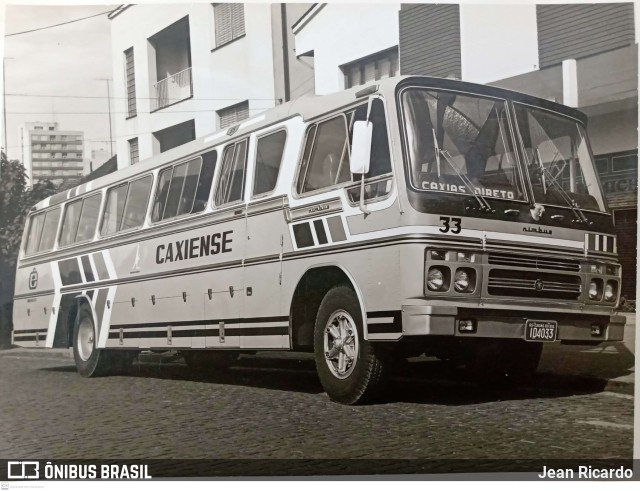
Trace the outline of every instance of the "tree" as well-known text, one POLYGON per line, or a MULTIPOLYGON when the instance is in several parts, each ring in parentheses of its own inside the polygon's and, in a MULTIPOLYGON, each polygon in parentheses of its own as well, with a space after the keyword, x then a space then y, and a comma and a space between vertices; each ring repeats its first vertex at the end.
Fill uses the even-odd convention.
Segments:
POLYGON ((0 346, 7 345, 10 339, 12 302, 17 258, 26 219, 30 208, 38 202, 59 191, 54 184, 49 181, 42 181, 37 183, 30 189, 26 187, 27 178, 24 166, 18 161, 9 161, 4 153, 1 154, 0 169, 0 346))

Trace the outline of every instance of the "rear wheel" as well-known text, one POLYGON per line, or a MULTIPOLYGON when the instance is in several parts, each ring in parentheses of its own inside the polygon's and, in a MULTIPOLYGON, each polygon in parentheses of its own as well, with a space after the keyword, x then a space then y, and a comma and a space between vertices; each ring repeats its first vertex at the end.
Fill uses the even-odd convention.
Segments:
POLYGON ((114 363, 114 358, 105 350, 97 348, 97 334, 91 309, 87 304, 82 304, 78 310, 74 327, 73 348, 74 358, 77 370, 83 377, 94 377, 107 375, 113 367, 114 363))
POLYGON ((323 387, 332 400, 345 404, 357 404, 371 401, 379 391, 386 371, 379 348, 364 340, 362 316, 358 299, 354 291, 346 286, 338 286, 330 290, 322 300, 317 315, 314 333, 314 350, 317 372, 323 387))

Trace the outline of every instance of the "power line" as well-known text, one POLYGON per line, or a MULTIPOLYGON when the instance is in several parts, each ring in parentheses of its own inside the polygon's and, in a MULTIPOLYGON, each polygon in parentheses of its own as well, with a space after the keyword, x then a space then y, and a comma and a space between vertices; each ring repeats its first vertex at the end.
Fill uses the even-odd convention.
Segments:
POLYGON ((108 14, 113 11, 107 11, 101 13, 72 20, 57 24, 29 30, 15 33, 6 34, 5 37, 9 37, 29 33, 44 30, 56 27, 73 23, 92 18, 108 14))
MULTIPOLYGON (((37 94, 15 93, 6 93, 5 96, 22 97, 60 98, 81 99, 105 99, 108 97, 102 96, 90 96, 68 95, 53 95, 37 94)), ((199 101, 197 100, 206 101, 223 101, 230 100, 235 101, 237 100, 242 101, 246 100, 253 101, 267 101, 280 100, 276 98, 253 98, 247 99, 243 97, 227 97, 225 98, 190 98, 190 100, 199 101)), ((157 97, 144 97, 136 96, 136 99, 141 99, 148 100, 157 99, 157 97)), ((125 96, 111 96, 111 99, 129 99, 125 96)), ((180 99, 170 99, 168 100, 177 102, 183 100, 182 98, 180 99)))
MULTIPOLYGON (((97 111, 87 112, 67 112, 55 111, 55 115, 102 115, 109 114, 109 112, 101 112, 97 111)), ((205 113, 216 112, 220 109, 204 109, 200 110, 167 111, 160 113, 163 114, 193 113, 205 113)), ((7 111, 7 114, 35 115, 52 114, 52 111, 30 112, 15 112, 7 111)), ((137 114, 151 114, 159 111, 137 111, 137 114)), ((265 110, 274 108, 270 106, 268 107, 257 107, 251 108, 257 110, 265 110)), ((130 114, 126 111, 112 111, 111 114, 130 114)))

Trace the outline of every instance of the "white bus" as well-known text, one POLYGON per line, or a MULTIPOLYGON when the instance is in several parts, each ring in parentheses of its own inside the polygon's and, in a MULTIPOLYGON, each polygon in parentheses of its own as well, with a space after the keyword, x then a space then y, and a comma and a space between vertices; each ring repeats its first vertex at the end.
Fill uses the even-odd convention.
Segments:
POLYGON ((393 358, 426 354, 468 365, 475 374, 521 376, 535 372, 545 342, 594 344, 622 339, 625 318, 616 314, 621 275, 612 218, 602 193, 586 131, 586 117, 577 110, 521 93, 447 79, 400 76, 330 95, 305 97, 40 202, 30 213, 17 266, 13 342, 22 347, 71 347, 81 376, 105 375, 143 350, 180 350, 190 366, 220 367, 232 364, 239 354, 267 350, 313 351, 321 384, 333 400, 349 404, 372 400, 393 358))

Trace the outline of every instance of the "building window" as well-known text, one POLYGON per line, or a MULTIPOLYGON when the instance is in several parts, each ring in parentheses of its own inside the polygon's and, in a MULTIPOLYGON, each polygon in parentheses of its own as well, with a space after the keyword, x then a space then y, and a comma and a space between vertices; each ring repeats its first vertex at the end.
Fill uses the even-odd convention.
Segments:
POLYGON ((125 58, 126 83, 127 103, 127 113, 128 117, 133 117, 137 115, 136 100, 135 78, 134 63, 134 57, 133 48, 130 48, 124 52, 125 58))
POLYGON ((37 130, 43 130, 43 127, 41 126, 35 126, 34 129, 37 130))
POLYGON ((139 160, 139 155, 138 138, 134 138, 129 140, 128 139, 129 145, 130 163, 131 165, 137 163, 139 160))
POLYGON ((368 82, 395 76, 399 74, 398 51, 397 47, 393 48, 341 66, 342 70, 345 76, 345 88, 349 88, 367 83, 368 82))
POLYGON ((244 10, 244 4, 240 3, 222 3, 218 4, 213 4, 215 29, 215 36, 216 48, 245 35, 244 10))
POLYGON ((249 110, 248 101, 242 102, 217 111, 217 113, 219 120, 219 128, 223 128, 231 126, 249 117, 249 110))
POLYGON ((53 136, 49 136, 49 141, 55 141, 55 136, 51 135, 53 136))
POLYGON ((161 153, 191 141, 195 140, 195 120, 190 120, 152 133, 154 137, 157 146, 154 146, 154 154, 157 153, 157 147, 159 147, 160 154, 161 153))
POLYGON ((630 154, 632 155, 616 156, 612 158, 612 168, 613 172, 621 171, 636 170, 638 169, 638 158, 637 154, 630 154))

